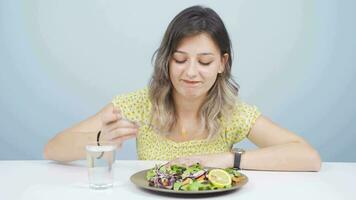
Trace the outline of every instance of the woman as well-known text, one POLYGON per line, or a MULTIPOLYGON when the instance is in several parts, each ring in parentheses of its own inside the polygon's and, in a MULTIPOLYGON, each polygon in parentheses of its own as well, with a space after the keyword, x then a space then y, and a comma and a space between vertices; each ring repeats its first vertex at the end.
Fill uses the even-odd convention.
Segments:
POLYGON ((231 76, 231 68, 232 64, 230 39, 222 20, 212 9, 199 6, 193 6, 182 11, 175 17, 169 25, 160 46, 155 54, 154 71, 148 87, 138 91, 115 97, 113 101, 92 117, 56 135, 46 146, 44 152, 45 158, 60 161, 70 161, 85 158, 84 146, 90 142, 95 142, 98 138, 99 142, 110 141, 120 145, 126 140, 136 136, 138 158, 146 160, 170 160, 170 164, 180 163, 188 165, 199 162, 205 166, 216 167, 236 167, 242 169, 266 170, 307 171, 319 171, 321 166, 320 155, 305 140, 293 133, 278 126, 261 114, 257 108, 241 101, 238 97, 238 86, 231 76), (246 137, 260 148, 249 151, 238 150, 232 151, 232 146, 246 137))

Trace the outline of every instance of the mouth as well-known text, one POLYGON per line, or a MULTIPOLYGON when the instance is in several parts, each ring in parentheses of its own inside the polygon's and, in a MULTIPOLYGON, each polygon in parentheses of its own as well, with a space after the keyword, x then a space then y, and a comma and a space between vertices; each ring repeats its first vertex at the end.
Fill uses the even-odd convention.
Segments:
POLYGON ((201 84, 201 81, 197 81, 185 80, 184 79, 182 80, 186 85, 191 86, 195 86, 199 84, 200 82, 201 84))
POLYGON ((187 83, 192 83, 192 84, 201 82, 199 81, 194 81, 186 80, 182 80, 187 83))

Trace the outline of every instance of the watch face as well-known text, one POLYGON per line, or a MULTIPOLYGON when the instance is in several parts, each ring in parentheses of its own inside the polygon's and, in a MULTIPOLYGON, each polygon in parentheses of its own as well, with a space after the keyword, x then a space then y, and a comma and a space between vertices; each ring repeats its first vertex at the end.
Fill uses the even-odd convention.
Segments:
POLYGON ((244 149, 240 148, 233 148, 232 151, 236 153, 243 153, 246 151, 244 149))

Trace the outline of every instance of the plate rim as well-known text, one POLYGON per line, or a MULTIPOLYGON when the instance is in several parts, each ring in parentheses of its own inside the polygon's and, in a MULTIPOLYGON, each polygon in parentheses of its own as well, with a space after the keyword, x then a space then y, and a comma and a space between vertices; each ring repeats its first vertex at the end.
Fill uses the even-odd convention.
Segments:
MULTIPOLYGON (((226 192, 236 190, 248 183, 249 179, 246 175, 240 172, 245 178, 241 185, 233 186, 230 188, 223 189, 209 190, 189 191, 179 191, 161 188, 159 188, 151 186, 145 185, 138 184, 134 179, 137 176, 141 174, 146 174, 148 170, 151 170, 152 168, 149 169, 141 170, 135 173, 130 176, 130 181, 135 185, 140 188, 146 189, 151 191, 168 193, 173 194, 204 194, 213 193, 226 192)), ((215 169, 217 168, 206 167, 203 169, 215 169)))

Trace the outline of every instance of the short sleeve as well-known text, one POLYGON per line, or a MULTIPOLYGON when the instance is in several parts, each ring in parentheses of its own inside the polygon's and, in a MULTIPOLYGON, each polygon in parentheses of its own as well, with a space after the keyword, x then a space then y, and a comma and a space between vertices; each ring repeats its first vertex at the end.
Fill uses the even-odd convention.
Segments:
POLYGON ((143 121, 143 120, 147 114, 148 111, 150 106, 148 95, 148 89, 146 86, 146 88, 129 93, 125 94, 119 95, 113 98, 112 102, 114 106, 120 109, 124 117, 132 121, 143 121))
POLYGON ((256 106, 250 105, 240 100, 238 100, 234 109, 230 120, 225 131, 225 134, 227 142, 232 145, 244 139, 248 134, 255 123, 257 118, 261 115, 261 114, 259 110, 256 106))

